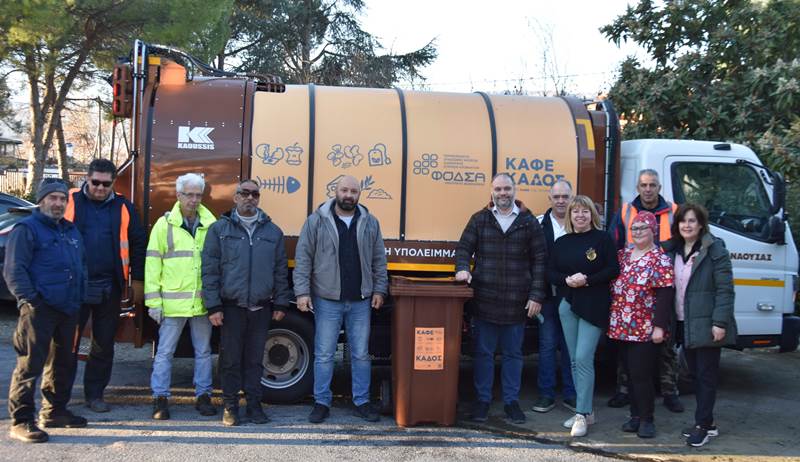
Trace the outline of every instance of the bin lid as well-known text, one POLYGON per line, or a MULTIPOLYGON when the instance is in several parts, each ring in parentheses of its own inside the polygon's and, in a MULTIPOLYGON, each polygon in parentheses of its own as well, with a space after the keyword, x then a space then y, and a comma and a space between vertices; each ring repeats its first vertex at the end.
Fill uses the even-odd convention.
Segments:
POLYGON ((390 292, 393 296, 419 296, 456 298, 472 298, 473 294, 473 290, 464 282, 455 281, 455 277, 414 277, 391 275, 390 292))

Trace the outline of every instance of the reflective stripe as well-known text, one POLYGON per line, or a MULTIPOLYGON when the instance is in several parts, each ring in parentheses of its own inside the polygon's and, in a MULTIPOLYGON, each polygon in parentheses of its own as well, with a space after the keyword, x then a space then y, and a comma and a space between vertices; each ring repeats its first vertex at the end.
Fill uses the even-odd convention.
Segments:
POLYGON ((162 254, 157 250, 147 250, 146 252, 146 256, 148 257, 152 257, 161 258, 162 254))
POLYGON ((179 299, 190 299, 195 297, 196 292, 169 292, 165 293, 162 293, 161 296, 164 299, 170 299, 174 300, 179 299))
POLYGON ((151 293, 145 293, 144 296, 144 300, 148 300, 157 299, 161 298, 161 293, 159 292, 153 292, 151 293))
POLYGON ((174 242, 173 227, 168 221, 167 224, 167 242, 168 252, 173 252, 175 247, 174 242))
POLYGON ((123 249, 129 249, 129 243, 126 241, 122 242, 120 242, 120 248, 123 249))
MULTIPOLYGON (((626 244, 632 244, 633 242, 630 226, 638 214, 638 210, 629 203, 623 204, 621 213, 623 225, 625 229, 626 239, 626 244)), ((669 203, 670 207, 666 219, 662 219, 658 220, 658 215, 663 215, 663 213, 656 215, 656 217, 659 223, 659 242, 665 242, 671 238, 671 224, 673 220, 673 215, 677 209, 677 205, 673 203, 669 203)))
POLYGON ((181 251, 174 251, 168 252, 162 257, 165 259, 172 258, 187 257, 191 258, 194 257, 194 252, 189 250, 190 251, 183 250, 181 251))

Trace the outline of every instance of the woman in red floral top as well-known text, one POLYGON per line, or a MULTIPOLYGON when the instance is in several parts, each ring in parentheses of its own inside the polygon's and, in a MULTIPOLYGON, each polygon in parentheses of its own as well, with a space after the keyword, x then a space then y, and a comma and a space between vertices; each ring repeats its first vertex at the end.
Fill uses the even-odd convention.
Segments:
POLYGON ((640 438, 651 438, 655 436, 654 415, 655 390, 653 380, 654 369, 658 361, 658 344, 664 341, 674 298, 674 274, 671 259, 653 242, 657 229, 657 220, 651 212, 641 211, 630 225, 634 246, 620 250, 618 254, 620 274, 611 287, 612 297, 608 337, 621 342, 623 366, 630 377, 631 392, 630 419, 621 427, 624 432, 635 432, 640 438))

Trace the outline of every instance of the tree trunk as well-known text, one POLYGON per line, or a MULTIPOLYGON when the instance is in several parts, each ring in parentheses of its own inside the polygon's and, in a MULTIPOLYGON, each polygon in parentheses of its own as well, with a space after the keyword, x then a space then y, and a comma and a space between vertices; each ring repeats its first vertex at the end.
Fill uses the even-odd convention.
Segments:
POLYGON ((68 159, 67 156, 67 146, 65 140, 61 116, 58 118, 56 129, 56 135, 58 143, 58 161, 59 173, 62 179, 69 183, 68 159))

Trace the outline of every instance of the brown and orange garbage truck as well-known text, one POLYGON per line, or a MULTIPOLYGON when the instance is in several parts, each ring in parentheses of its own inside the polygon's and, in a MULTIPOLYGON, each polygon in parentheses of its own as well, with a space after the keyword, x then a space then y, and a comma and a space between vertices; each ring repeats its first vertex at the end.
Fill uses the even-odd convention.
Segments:
MULTIPOLYGON (((677 157, 674 164, 664 164, 669 152, 684 152, 659 143, 638 145, 634 159, 620 155, 619 124, 610 102, 590 103, 567 97, 550 98, 473 93, 464 94, 283 84, 275 77, 237 75, 213 69, 178 50, 136 41, 130 60, 116 64, 112 78, 116 123, 124 122, 130 157, 120 166, 119 192, 133 199, 145 224, 151 225, 173 205, 175 178, 186 172, 202 172, 208 184, 203 202, 218 214, 232 207, 232 196, 240 179, 253 178, 261 185, 261 206, 286 233, 290 266, 301 225, 316 206, 332 196, 335 183, 343 175, 353 175, 362 181, 361 203, 379 218, 384 236, 390 273, 423 276, 452 275, 455 244, 470 215, 488 201, 492 175, 507 171, 518 184, 518 198, 538 215, 548 209, 547 192, 556 179, 565 178, 604 208, 606 221, 623 200, 632 200, 636 174, 643 167, 661 171, 667 199, 680 202, 695 193, 680 185, 711 181, 720 164, 746 184, 736 188, 752 188, 757 199, 746 218, 729 209, 718 225, 736 235, 748 235, 764 247, 749 253, 770 253, 775 261, 782 259, 776 289, 753 297, 774 307, 762 317, 780 320, 796 284, 797 252, 782 218, 779 178, 764 168, 752 152, 736 145, 692 144, 694 156, 677 157), (668 172, 685 172, 673 186, 668 172), (688 168, 694 162, 702 166, 699 178, 688 168)), ((287 402, 306 396, 312 388, 313 318, 296 310, 272 326, 264 357, 265 369, 263 383, 271 400, 287 402)), ((390 357, 390 306, 374 315, 370 348, 374 357, 390 357)), ((156 330, 139 306, 121 333, 139 346, 151 340, 156 330)), ((771 332, 752 332, 775 342, 782 334, 773 324, 771 332)), ((761 280, 759 275, 741 273, 743 283, 761 280)), ((721 176, 719 188, 727 187, 721 176)))

